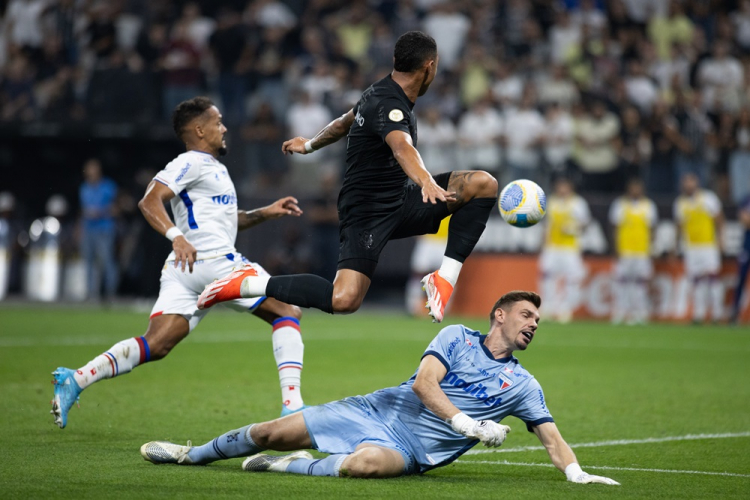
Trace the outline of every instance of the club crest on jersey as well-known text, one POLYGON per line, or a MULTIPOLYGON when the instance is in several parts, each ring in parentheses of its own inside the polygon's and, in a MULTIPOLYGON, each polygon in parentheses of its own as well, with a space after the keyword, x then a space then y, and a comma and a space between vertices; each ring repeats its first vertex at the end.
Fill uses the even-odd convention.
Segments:
POLYGON ((473 346, 472 342, 468 339, 465 340, 465 341, 467 345, 471 347, 472 346, 473 346))
POLYGON ((512 380, 503 373, 501 371, 498 375, 498 376, 501 382, 501 386, 500 389, 503 390, 508 388, 512 386, 513 384, 512 380))
POLYGON ((403 120, 404 116, 402 111, 398 109, 394 109, 390 111, 388 116, 391 121, 398 122, 402 120, 403 120))

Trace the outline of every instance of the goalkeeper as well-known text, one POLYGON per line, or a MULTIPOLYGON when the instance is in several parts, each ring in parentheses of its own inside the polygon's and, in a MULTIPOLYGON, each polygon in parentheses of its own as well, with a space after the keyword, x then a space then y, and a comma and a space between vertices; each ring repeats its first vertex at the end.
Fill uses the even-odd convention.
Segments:
POLYGON ((620 484, 608 478, 590 475, 582 471, 572 450, 562 438, 546 406, 540 384, 520 364, 512 352, 527 349, 537 330, 541 300, 535 292, 508 292, 496 302, 490 314, 490 331, 486 336, 460 325, 447 326, 428 345, 416 374, 400 385, 306 409, 299 413, 268 422, 253 424, 230 431, 201 446, 186 446, 160 441, 143 444, 141 453, 145 459, 154 463, 175 463, 183 465, 200 465, 223 459, 245 457, 243 469, 251 472, 270 471, 322 476, 385 478, 420 473, 451 463, 479 442, 489 447, 498 447, 503 443, 510 428, 497 422, 510 415, 520 418, 545 446, 554 465, 566 474, 568 480, 577 483, 620 484), (264 450, 287 451, 314 449, 331 455, 315 460, 306 450, 278 456, 263 454, 264 450))

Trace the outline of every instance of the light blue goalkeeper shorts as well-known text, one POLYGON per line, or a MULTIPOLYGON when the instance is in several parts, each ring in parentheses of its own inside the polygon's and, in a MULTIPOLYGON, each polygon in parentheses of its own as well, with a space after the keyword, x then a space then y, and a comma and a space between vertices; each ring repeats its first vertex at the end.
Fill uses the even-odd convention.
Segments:
POLYGON ((348 454, 353 453, 358 445, 365 443, 376 445, 395 450, 401 454, 405 462, 404 475, 415 474, 420 470, 415 459, 415 455, 409 448, 408 444, 391 428, 378 417, 377 411, 363 396, 354 396, 337 401, 304 409, 302 412, 307 429, 312 441, 313 448, 321 452, 332 454, 348 454))

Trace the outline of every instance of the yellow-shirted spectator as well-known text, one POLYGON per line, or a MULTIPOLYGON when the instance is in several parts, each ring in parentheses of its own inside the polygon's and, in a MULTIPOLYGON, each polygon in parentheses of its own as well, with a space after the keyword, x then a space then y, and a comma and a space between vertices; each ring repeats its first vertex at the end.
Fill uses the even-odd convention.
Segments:
POLYGON ((688 44, 692 41, 694 32, 694 27, 693 23, 685 13, 682 4, 677 1, 671 1, 669 9, 669 13, 667 17, 657 15, 650 20, 647 27, 648 35, 654 44, 658 57, 663 60, 670 59, 672 44, 688 44))
POLYGON ((674 219, 678 226, 678 244, 682 242, 684 253, 685 272, 692 281, 693 322, 701 322, 705 319, 709 303, 712 305, 712 319, 717 322, 723 318, 723 288, 717 279, 721 264, 720 236, 723 225, 722 205, 718 197, 713 192, 700 188, 699 178, 695 174, 689 173, 682 176, 681 185, 682 194, 674 201, 674 219))
POLYGON ((610 208, 609 219, 615 230, 615 245, 618 257, 614 270, 612 322, 617 324, 626 321, 630 324, 642 324, 647 322, 649 315, 648 284, 653 275, 653 266, 651 256, 651 247, 652 235, 657 219, 657 211, 655 203, 644 195, 644 185, 640 179, 633 179, 628 182, 625 195, 616 199, 610 208))
POLYGON ((584 199, 576 194, 571 181, 561 177, 555 182, 553 194, 548 198, 546 218, 546 234, 544 247, 540 257, 540 268, 542 276, 541 288, 545 298, 545 316, 564 322, 569 321, 580 300, 580 285, 586 274, 581 254, 581 236, 591 217, 588 205, 584 199))

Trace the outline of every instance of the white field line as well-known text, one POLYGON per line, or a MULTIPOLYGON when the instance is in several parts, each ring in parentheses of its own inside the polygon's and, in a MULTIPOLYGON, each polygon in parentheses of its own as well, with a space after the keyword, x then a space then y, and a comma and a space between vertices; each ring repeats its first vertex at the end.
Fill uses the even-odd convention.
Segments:
MULTIPOLYGON (((750 478, 750 474, 744 474, 724 472, 699 471, 687 470, 658 469, 644 468, 621 467, 605 466, 597 466, 585 465, 585 469, 611 470, 618 471, 627 471, 650 472, 663 473, 686 474, 707 475, 737 477, 750 478)), ((525 466, 548 467, 555 467, 550 463, 531 463, 503 461, 486 461, 458 460, 457 463, 468 464, 503 465, 514 466, 525 466)))
MULTIPOLYGON (((691 434, 680 436, 673 436, 620 440, 611 440, 594 442, 570 444, 571 448, 585 448, 642 444, 657 443, 677 441, 685 441, 709 439, 721 439, 743 437, 750 437, 750 432, 741 432, 737 433, 703 434, 691 434)), ((471 450, 464 455, 472 455, 496 453, 506 453, 545 450, 544 446, 527 446, 494 450, 487 449, 471 450)))

